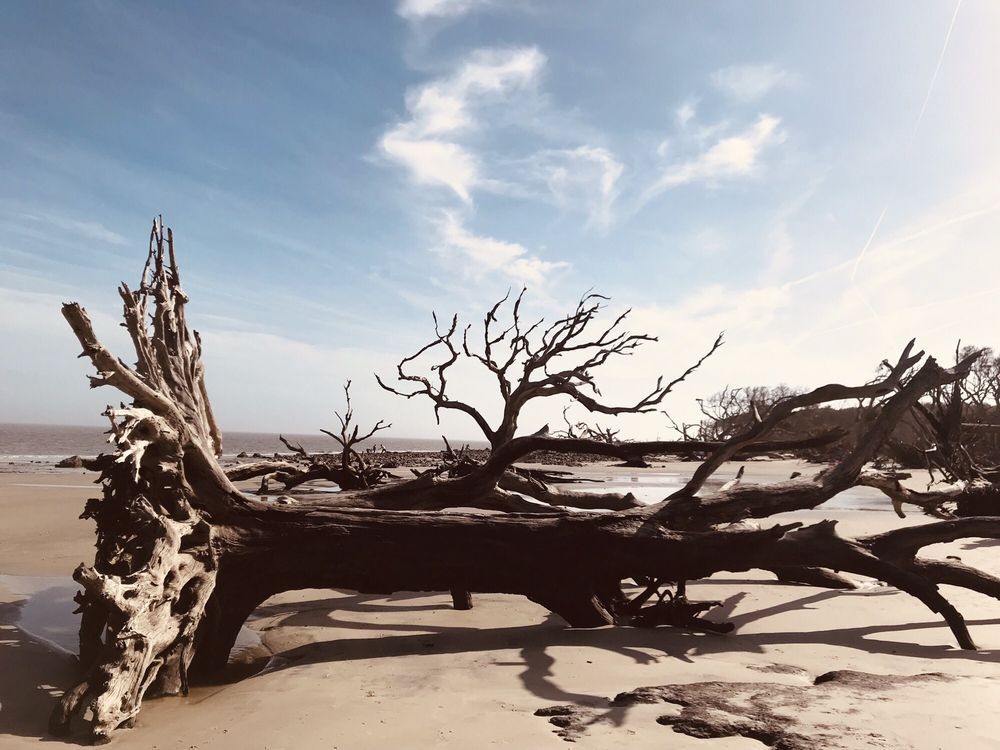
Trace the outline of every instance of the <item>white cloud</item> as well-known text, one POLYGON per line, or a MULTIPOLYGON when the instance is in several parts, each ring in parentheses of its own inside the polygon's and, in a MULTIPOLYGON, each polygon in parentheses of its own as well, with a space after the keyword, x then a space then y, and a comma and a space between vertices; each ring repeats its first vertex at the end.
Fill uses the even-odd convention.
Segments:
POLYGON ((397 7, 397 14, 410 21, 418 21, 429 18, 452 18, 460 16, 478 8, 491 4, 491 0, 402 0, 397 7))
POLYGON ((795 76, 771 64, 750 64, 731 66, 716 71, 711 75, 712 82, 718 89, 731 98, 745 102, 755 101, 763 97, 776 88, 793 85, 796 80, 795 76))
POLYGON ((405 101, 410 118, 390 128, 380 140, 379 146, 383 155, 405 167, 414 181, 421 185, 442 186, 450 189, 466 203, 471 202, 472 190, 483 182, 478 158, 468 146, 460 142, 463 135, 477 128, 476 108, 485 103, 503 99, 514 90, 531 85, 536 79, 545 62, 545 56, 534 48, 480 50, 475 52, 450 76, 440 78, 408 91, 405 101))
POLYGON ((581 205, 588 215, 588 223, 605 229, 613 222, 614 204, 618 195, 618 182, 625 168, 609 149, 587 145, 569 149, 549 149, 540 151, 527 160, 530 166, 559 206, 570 207, 581 205))
POLYGON ((567 267, 568 263, 546 261, 530 254, 524 245, 470 233, 454 213, 445 212, 438 224, 439 237, 446 250, 460 253, 468 263, 469 275, 476 277, 489 273, 500 273, 521 284, 544 285, 553 271, 567 267))
POLYGON ((710 147, 693 158, 669 166, 662 174, 643 194, 641 204, 646 202, 667 189, 694 182, 709 182, 747 176, 753 173, 758 165, 761 153, 767 146, 783 141, 784 135, 778 129, 781 119, 763 113, 752 126, 741 134, 720 138, 710 147))
POLYGON ((681 129, 685 128, 688 124, 696 115, 696 110, 694 106, 691 102, 684 102, 681 106, 677 108, 675 115, 678 124, 681 129))
POLYGON ((405 165, 410 171, 412 179, 419 184, 446 186, 467 203, 471 202, 471 189, 479 181, 479 168, 474 156, 457 144, 427 139, 407 138, 400 128, 387 134, 380 144, 385 155, 405 165))

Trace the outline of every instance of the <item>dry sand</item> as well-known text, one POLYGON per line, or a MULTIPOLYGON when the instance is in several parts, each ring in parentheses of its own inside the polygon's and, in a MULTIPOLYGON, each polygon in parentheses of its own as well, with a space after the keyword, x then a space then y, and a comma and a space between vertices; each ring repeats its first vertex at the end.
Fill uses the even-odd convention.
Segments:
MULTIPOLYGON (((943 622, 908 596, 875 585, 855 593, 776 584, 757 574, 725 574, 691 586, 690 596, 724 601, 712 618, 726 617, 738 625, 735 633, 726 636, 625 628, 569 630, 557 618, 521 597, 477 594, 473 611, 452 611, 448 596, 415 594, 381 597, 326 590, 290 592, 266 601, 250 624, 273 656, 266 671, 232 683, 194 689, 189 697, 146 701, 135 730, 121 732, 113 742, 120 748, 342 748, 560 748, 568 745, 535 709, 563 704, 593 707, 577 746, 585 748, 764 748, 753 738, 696 739, 678 734, 655 720, 681 711, 668 703, 609 708, 607 698, 641 686, 714 681, 808 686, 820 673, 846 669, 902 676, 937 671, 956 678, 909 683, 893 689, 830 694, 778 708, 780 715, 839 738, 836 745, 818 739, 816 747, 870 748, 999 748, 1000 732, 994 708, 1000 696, 1000 603, 959 589, 946 592, 965 613, 981 652, 960 652, 943 622)), ((0 749, 33 747, 42 740, 53 697, 74 678, 73 657, 40 639, 50 626, 57 641, 73 628, 70 572, 79 562, 92 560, 92 526, 77 519, 85 498, 92 495, 91 474, 71 470, 56 473, 0 475, 0 629, 0 749)), ((845 533, 866 533, 925 520, 915 514, 902 522, 889 512, 811 511, 790 516, 803 521, 835 516, 845 533)), ((935 556, 954 554, 975 565, 1000 574, 1000 556, 993 542, 968 540, 927 550, 935 556)), ((753 465, 753 475, 787 476, 788 465, 753 465)))

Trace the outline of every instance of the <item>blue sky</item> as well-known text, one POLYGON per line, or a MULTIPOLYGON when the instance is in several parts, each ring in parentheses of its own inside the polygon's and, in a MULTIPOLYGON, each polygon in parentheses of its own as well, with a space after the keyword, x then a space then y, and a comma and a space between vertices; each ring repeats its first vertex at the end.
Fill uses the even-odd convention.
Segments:
MULTIPOLYGON (((661 337, 642 354, 609 366, 603 391, 612 400, 637 395, 657 373, 677 374, 724 328, 729 343, 666 407, 682 418, 693 416, 693 400, 729 383, 860 381, 911 337, 945 359, 957 339, 997 346, 999 305, 1000 133, 1000 5, 990 0, 888 2, 567 2, 464 0, 322 3, 102 2, 9 2, 0 9, 0 344, 15 355, 0 361, 0 421, 90 423, 113 393, 86 391, 84 363, 57 309, 63 299, 83 302, 108 341, 122 347, 114 287, 139 273, 150 218, 160 212, 175 231, 194 325, 204 333, 210 390, 224 429, 309 431, 329 423, 343 379, 353 376, 359 413, 391 417, 396 435, 438 435, 428 405, 383 394, 371 378, 423 343, 431 329, 431 309, 473 320, 509 287, 527 283, 532 313, 547 316, 563 311, 591 286, 634 308, 635 325, 661 337)), ((634 436, 667 435, 663 418, 654 415, 621 423, 634 436)), ((489 408, 489 385, 470 372, 455 389, 489 408)), ((476 436, 458 416, 444 425, 454 436, 476 436)), ((531 418, 557 420, 561 404, 546 404, 531 418)))

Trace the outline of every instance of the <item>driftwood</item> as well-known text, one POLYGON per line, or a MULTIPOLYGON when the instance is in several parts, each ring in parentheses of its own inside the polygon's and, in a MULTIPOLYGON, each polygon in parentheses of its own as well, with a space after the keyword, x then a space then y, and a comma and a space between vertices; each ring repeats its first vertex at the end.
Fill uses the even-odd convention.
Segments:
POLYGON ((244 481, 258 477, 263 477, 260 489, 261 494, 267 493, 271 480, 281 482, 286 491, 310 481, 321 480, 331 482, 344 489, 361 489, 375 486, 391 476, 379 466, 371 465, 357 448, 359 444, 392 425, 380 420, 365 433, 355 422, 350 393, 351 381, 347 380, 344 389, 346 406, 344 414, 335 411, 340 427, 338 432, 325 429, 319 430, 329 436, 341 447, 337 455, 322 454, 313 456, 301 446, 292 443, 280 434, 279 439, 291 453, 287 459, 277 458, 241 464, 226 470, 227 477, 234 482, 244 481))
MULTIPOLYGON (((376 374, 376 380, 385 391, 408 398, 423 396, 432 401, 436 417, 442 409, 459 411, 471 417, 505 465, 501 475, 485 469, 492 487, 456 496, 450 493, 421 493, 409 498, 395 489, 360 499, 344 498, 353 507, 436 510, 459 507, 518 512, 542 512, 554 508, 622 510, 640 505, 632 494, 560 492, 538 474, 512 468, 514 463, 537 451, 586 454, 621 459, 627 466, 648 467, 646 457, 669 454, 689 457, 705 455, 721 447, 720 441, 620 441, 613 429, 570 422, 564 409, 565 432, 551 434, 547 425, 529 436, 515 437, 522 410, 532 400, 562 396, 594 413, 613 415, 653 412, 673 388, 697 370, 724 342, 720 333, 706 353, 677 377, 667 382, 662 375, 651 392, 631 406, 601 403, 595 373, 612 357, 628 356, 640 346, 657 338, 623 330, 630 311, 623 312, 607 327, 593 331, 607 297, 586 293, 571 313, 544 327, 542 319, 530 325, 523 323, 521 307, 526 289, 522 289, 510 307, 510 325, 497 331, 509 294, 492 306, 483 319, 482 351, 469 344, 471 326, 466 326, 459 337, 457 315, 444 332, 434 314, 435 339, 397 363, 397 381, 412 386, 408 391, 389 385, 376 374), (498 422, 492 426, 479 409, 448 394, 449 370, 462 356, 477 363, 494 375, 503 409, 498 422), (409 371, 422 357, 432 351, 443 351, 445 359, 430 367, 430 377, 409 371)), ((311 480, 327 480, 345 489, 370 488, 389 477, 368 466, 352 446, 383 428, 381 421, 367 434, 359 438, 357 428, 350 430, 352 414, 348 381, 346 421, 342 417, 340 435, 324 430, 343 447, 339 466, 312 456, 281 438, 304 465, 293 471, 283 462, 271 473, 266 463, 233 468, 227 473, 235 481, 266 474, 261 491, 267 490, 270 477, 282 483, 286 491, 311 480)), ((733 455, 737 458, 827 445, 843 437, 843 431, 833 430, 802 439, 773 441, 751 440, 733 455)), ((419 475, 426 479, 444 474, 452 479, 484 469, 468 459, 457 466, 448 440, 443 461, 436 469, 419 475)))
MULTIPOLYGON (((868 717, 859 720, 859 716, 890 699, 889 693, 910 687, 926 694, 930 690, 947 691, 953 678, 939 673, 911 675, 883 675, 841 670, 822 674, 809 684, 793 684, 769 682, 710 682, 644 687, 618 694, 604 706, 560 705, 537 710, 534 715, 547 718, 559 736, 571 743, 584 736, 592 726, 602 721, 610 721, 615 712, 636 705, 672 705, 678 708, 655 718, 657 724, 671 727, 675 732, 697 738, 747 737, 773 750, 858 750, 862 748, 879 749, 894 746, 891 739, 879 733, 868 717), (803 712, 807 705, 812 711, 803 712)), ((801 671, 786 665, 774 665, 773 671, 803 675, 801 671)))
MULTIPOLYGON (((578 479, 512 466, 516 462, 538 451, 562 454, 584 454, 629 460, 637 457, 661 455, 702 456, 722 447, 721 441, 640 441, 611 444, 588 438, 559 438, 543 434, 515 438, 502 448, 501 457, 508 467, 496 481, 499 489, 527 496, 536 502, 494 493, 478 496, 435 493, 429 496, 417 495, 408 499, 401 494, 398 486, 386 486, 384 492, 368 493, 362 499, 351 495, 348 507, 366 507, 388 509, 440 510, 457 507, 525 512, 549 512, 555 508, 623 510, 641 505, 632 494, 598 493, 577 490, 563 491, 552 488, 553 483, 579 483, 578 479)), ((286 492, 308 481, 324 480, 345 489, 357 489, 356 476, 321 456, 308 455, 302 448, 285 442, 286 446, 303 457, 301 462, 285 459, 273 459, 240 464, 226 469, 227 478, 235 482, 266 476, 282 484, 286 492)), ((844 433, 837 429, 807 438, 777 441, 758 441, 741 450, 734 460, 829 444, 843 437, 844 433)), ((418 473, 427 481, 443 474, 455 479, 483 469, 481 464, 470 458, 464 459, 461 470, 456 470, 448 446, 439 467, 418 473)), ((367 467, 369 474, 376 472, 378 467, 367 467)), ((370 488, 377 484, 369 479, 370 488)))
POLYGON ((1000 405, 1000 358, 993 357, 991 351, 959 346, 955 350, 955 362, 973 361, 966 377, 930 389, 926 398, 914 404, 909 415, 909 422, 916 435, 912 444, 894 442, 890 445, 891 453, 908 464, 925 467, 932 478, 926 492, 912 491, 891 480, 892 476, 872 476, 865 483, 880 489, 892 498, 898 513, 898 503, 905 502, 922 506, 927 514, 941 517, 993 515, 1000 514, 1000 466, 989 466, 976 456, 976 442, 992 433, 995 425, 967 420, 996 412, 1000 405))
POLYGON ((965 516, 990 515, 986 511, 1000 508, 1000 490, 995 483, 982 478, 960 480, 952 485, 924 491, 914 490, 904 486, 901 481, 911 477, 907 472, 864 471, 859 477, 857 484, 872 487, 879 490, 889 498, 898 517, 905 517, 904 505, 918 506, 927 515, 944 519, 965 516))
POLYGON ((281 506, 239 493, 217 462, 223 444, 207 398, 198 335, 189 333, 171 233, 157 221, 152 228, 148 261, 137 290, 121 286, 125 320, 139 360, 133 368, 114 356, 98 341, 86 312, 76 303, 64 305, 63 313, 98 373, 91 386, 111 385, 131 399, 131 406, 107 409, 117 453, 102 471, 103 498, 89 502, 84 514, 97 521, 97 552, 93 566, 80 565, 73 576, 81 585, 81 682, 63 695, 52 714, 52 732, 69 732, 73 718, 87 714, 90 739, 106 742, 118 728, 132 726, 145 696, 186 693, 190 675, 224 666, 241 624, 265 598, 288 589, 337 587, 372 593, 401 591, 454 591, 458 605, 467 591, 523 594, 578 627, 662 622, 653 610, 669 599, 677 605, 660 610, 671 624, 698 628, 702 606, 685 600, 683 583, 724 571, 763 569, 833 584, 850 582, 829 569, 876 578, 912 595, 945 619, 962 648, 975 647, 961 615, 941 594, 936 583, 947 582, 1000 598, 1000 580, 959 563, 919 559, 922 546, 969 536, 1000 538, 1000 518, 947 521, 860 539, 842 538, 832 522, 757 527, 746 519, 815 506, 857 482, 866 462, 895 422, 928 389, 964 376, 969 361, 947 370, 908 347, 883 379, 857 388, 832 384, 778 403, 764 419, 716 447, 685 486, 659 504, 608 513, 432 513, 391 508, 455 507, 493 497, 499 503, 530 502, 500 485, 512 462, 547 437, 509 437, 498 443, 486 462, 460 477, 428 474, 403 482, 337 493, 331 498, 281 506), (704 492, 705 481, 723 462, 757 445, 784 416, 809 404, 861 396, 881 399, 877 414, 841 462, 813 478, 760 486, 738 483, 715 492, 704 492), (625 578, 644 582, 646 599, 626 597, 620 584, 625 578), (662 585, 677 583, 672 595, 647 603, 662 585))
MULTIPOLYGON (((580 479, 550 471, 517 467, 512 464, 537 452, 560 454, 582 454, 637 461, 644 457, 661 455, 702 456, 722 447, 723 443, 716 441, 642 441, 611 443, 588 437, 567 438, 536 434, 513 439, 498 449, 508 467, 496 481, 497 488, 506 492, 490 492, 480 495, 456 495, 449 493, 418 494, 410 498, 393 486, 385 492, 367 494, 362 499, 351 496, 344 507, 365 507, 400 510, 442 510, 455 507, 514 512, 550 512, 554 509, 619 510, 641 506, 635 495, 577 490, 563 491, 553 488, 551 484, 580 483, 580 479)), ((264 476, 261 494, 269 491, 271 480, 281 483, 286 493, 307 482, 320 480, 332 483, 345 490, 371 488, 393 477, 376 465, 371 465, 356 451, 357 463, 347 464, 324 455, 312 455, 280 436, 278 437, 292 453, 289 457, 243 463, 226 469, 226 476, 234 483, 264 476)), ((845 437, 841 430, 831 430, 808 438, 772 441, 756 441, 737 452, 736 460, 779 452, 826 445, 845 437)), ((427 481, 436 476, 461 477, 483 469, 482 463, 460 452, 456 453, 445 439, 445 449, 438 467, 415 473, 427 481)))

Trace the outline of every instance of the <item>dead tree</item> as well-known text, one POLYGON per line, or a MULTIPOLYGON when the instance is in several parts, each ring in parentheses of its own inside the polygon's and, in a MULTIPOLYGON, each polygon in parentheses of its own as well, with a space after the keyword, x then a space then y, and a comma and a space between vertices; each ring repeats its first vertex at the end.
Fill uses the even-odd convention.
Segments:
POLYGON ((562 416, 566 429, 551 433, 556 436, 572 439, 590 439, 612 444, 620 442, 618 436, 621 430, 615 430, 610 427, 603 427, 599 423, 592 426, 585 421, 571 422, 567 415, 569 408, 568 406, 563 409, 562 416))
POLYGON ((693 581, 720 571, 788 570, 826 585, 851 585, 842 573, 874 577, 912 595, 945 619, 962 648, 975 647, 961 615, 936 586, 947 582, 1000 598, 1000 579, 961 564, 917 557, 923 546, 970 536, 1000 538, 1000 518, 985 518, 940 522, 860 539, 840 538, 833 523, 779 524, 767 529, 733 523, 782 511, 814 507, 854 483, 883 436, 925 391, 964 376, 970 361, 947 370, 907 347, 890 373, 880 382, 858 387, 829 385, 778 403, 764 419, 717 447, 684 487, 657 505, 612 513, 478 514, 369 510, 394 498, 407 507, 503 494, 497 483, 513 461, 553 438, 538 435, 507 439, 479 469, 455 478, 437 476, 341 493, 326 500, 281 507, 240 493, 217 464, 222 439, 209 407, 198 337, 189 333, 171 233, 156 221, 145 271, 137 290, 121 287, 125 319, 139 361, 127 366, 100 343, 82 306, 64 304, 63 313, 97 372, 90 385, 115 387, 132 401, 128 407, 109 408, 115 454, 103 467, 103 497, 88 502, 85 514, 97 522, 97 550, 93 566, 79 565, 73 576, 81 585, 81 682, 64 693, 53 711, 51 731, 70 732, 73 717, 86 717, 90 739, 106 742, 117 729, 132 726, 145 696, 186 693, 190 674, 224 665, 242 622, 265 598, 288 589, 337 587, 372 593, 451 590, 525 595, 577 627, 657 621, 696 626, 701 607, 685 600, 681 584, 671 597, 677 606, 667 610, 624 595, 619 582, 629 578, 653 583, 693 581), (861 394, 880 397, 877 417, 869 422, 843 460, 814 478, 763 486, 741 484, 706 492, 706 479, 727 459, 752 446, 797 408, 861 394))
POLYGON ((573 312, 543 328, 543 319, 528 325, 522 320, 521 307, 526 289, 522 289, 514 301, 510 313, 510 326, 500 327, 498 315, 510 296, 509 292, 486 313, 483 324, 482 351, 469 344, 470 325, 465 327, 458 342, 458 317, 454 315, 449 326, 443 333, 434 314, 435 337, 415 353, 402 359, 397 366, 397 379, 401 384, 414 383, 410 391, 388 385, 380 376, 375 375, 381 388, 406 398, 425 396, 431 400, 438 419, 442 409, 460 411, 472 418, 494 450, 510 442, 517 433, 520 414, 530 400, 565 395, 592 413, 613 415, 653 412, 672 389, 702 365, 723 343, 720 333, 708 352, 676 378, 666 383, 662 375, 651 391, 632 405, 612 405, 599 401, 601 394, 595 380, 595 372, 611 358, 631 355, 640 345, 658 340, 647 334, 633 334, 623 328, 631 310, 624 311, 609 325, 595 333, 594 324, 609 298, 593 293, 584 294, 573 312), (462 356, 478 362, 496 378, 503 408, 502 415, 496 426, 491 425, 479 409, 463 401, 453 399, 448 392, 448 371, 462 356), (435 350, 443 351, 444 359, 430 368, 433 376, 408 373, 407 368, 426 353, 435 350))
POLYGON ((341 482, 341 487, 348 489, 359 489, 373 486, 386 477, 385 472, 369 465, 358 451, 356 446, 375 435, 379 431, 390 428, 392 425, 380 419, 371 429, 362 434, 358 425, 354 424, 354 415, 350 394, 351 381, 347 380, 344 389, 346 406, 343 416, 338 412, 334 412, 340 424, 339 433, 324 429, 320 431, 331 437, 341 446, 340 459, 340 471, 355 477, 355 487, 347 487, 341 482))
MULTIPOLYGON (((1000 421, 998 404, 993 401, 1000 393, 1000 365, 990 351, 958 345, 955 350, 956 363, 972 358, 974 364, 962 378, 929 390, 925 396, 913 405, 908 421, 916 444, 893 445, 895 454, 915 453, 921 456, 931 479, 927 491, 919 492, 902 488, 897 482, 882 489, 890 496, 899 499, 908 495, 932 515, 947 516, 954 514, 963 516, 1000 514, 1000 467, 984 463, 983 456, 989 460, 989 451, 977 451, 976 441, 991 437, 992 420, 1000 421)), ((886 483, 886 477, 876 476, 869 481, 886 483)))
MULTIPOLYGON (((396 377, 401 386, 390 386, 376 373, 376 379, 383 389, 408 399, 421 395, 431 400, 437 420, 442 409, 463 412, 475 422, 494 451, 514 440, 522 411, 531 400, 556 396, 568 397, 591 413, 613 415, 654 412, 673 388, 700 367, 723 343, 720 333, 707 353, 676 378, 666 383, 662 375, 649 393, 631 405, 604 404, 596 380, 596 371, 611 358, 630 355, 641 345, 658 340, 647 334, 633 334, 624 328, 630 310, 626 310, 605 327, 599 329, 595 323, 609 298, 593 293, 584 294, 573 312, 544 327, 543 319, 529 324, 522 319, 521 307, 526 290, 522 289, 510 306, 509 325, 500 324, 510 291, 483 316, 481 349, 470 343, 471 324, 462 329, 460 342, 456 314, 445 331, 434 314, 434 338, 414 354, 403 358, 397 365, 396 377), (464 401, 452 398, 448 391, 448 370, 462 357, 480 364, 496 379, 503 410, 498 423, 491 425, 480 409, 464 401), (431 376, 409 371, 426 353, 441 350, 445 359, 430 366, 431 376), (407 390, 402 390, 404 384, 415 384, 407 390)), ((545 503, 587 508, 600 507, 620 509, 638 504, 633 496, 587 495, 580 492, 559 494, 541 480, 527 481, 513 473, 501 481, 500 486, 545 503)), ((567 439, 614 445, 617 432, 610 428, 590 427, 583 423, 572 425, 568 422, 567 439)), ((647 466, 635 443, 617 453, 628 465, 647 466)), ((558 452, 570 452, 565 444, 559 444, 558 452)), ((535 434, 549 434, 547 425, 535 434)), ((597 455, 609 455, 599 449, 597 455)))
MULTIPOLYGON (((747 386, 743 387, 727 386, 706 398, 696 400, 703 418, 698 426, 698 437, 707 440, 725 440, 740 432, 762 414, 766 414, 776 402, 797 394, 796 390, 783 384, 774 387, 760 386, 747 386)), ((684 425, 679 429, 684 435, 684 425)))
POLYGON ((320 480, 331 482, 343 489, 365 489, 376 485, 392 476, 379 466, 371 464, 357 448, 362 443, 392 425, 380 419, 367 432, 361 433, 360 428, 354 421, 354 414, 350 395, 351 381, 347 380, 344 389, 346 406, 343 416, 339 411, 334 413, 340 425, 339 433, 324 429, 319 430, 334 439, 341 449, 332 461, 329 454, 311 454, 300 445, 293 444, 282 435, 278 438, 292 453, 292 460, 274 459, 238 465, 227 470, 227 477, 233 481, 244 481, 259 476, 263 477, 260 493, 266 493, 271 479, 282 483, 286 492, 306 482, 320 480))
MULTIPOLYGON (((465 328, 458 343, 458 318, 454 315, 447 331, 443 332, 434 314, 435 339, 397 364, 397 381, 416 384, 410 391, 387 385, 381 377, 375 376, 382 389, 407 398, 423 395, 431 400, 437 417, 442 409, 459 411, 470 416, 496 451, 514 441, 521 412, 530 400, 562 395, 593 412, 612 415, 653 412, 671 390, 701 366, 722 344, 721 333, 706 353, 678 377, 665 384, 661 376, 652 391, 631 406, 607 405, 594 399, 601 395, 595 381, 595 371, 613 356, 628 356, 641 344, 657 340, 646 334, 633 334, 622 328, 630 311, 626 310, 604 329, 592 330, 607 298, 588 292, 572 313, 543 328, 543 320, 526 326, 521 315, 524 288, 511 305, 509 326, 496 330, 509 294, 494 305, 484 316, 482 351, 470 345, 471 325, 465 328), (475 361, 491 372, 496 379, 504 410, 499 423, 493 428, 477 407, 451 397, 448 392, 449 369, 462 357, 475 361), (410 368, 428 352, 443 351, 445 360, 431 366, 429 376, 411 373, 410 368)), ((519 512, 545 512, 554 507, 620 510, 640 505, 632 493, 562 492, 551 486, 554 475, 512 467, 497 482, 498 492, 459 499, 460 506, 519 512)), ((697 455, 718 446, 718 441, 622 441, 613 428, 570 422, 563 410, 567 430, 551 433, 547 425, 533 434, 533 451, 519 452, 512 462, 526 457, 530 452, 579 453, 618 459, 628 466, 648 467, 644 457, 663 454, 697 455)), ((347 490, 366 486, 354 481, 356 472, 344 472, 345 482, 340 481, 341 469, 313 463, 306 471, 290 472, 284 465, 275 476, 285 484, 286 491, 305 481, 324 478, 347 490)), ((835 430, 794 440, 757 442, 741 451, 740 458, 776 450, 824 445, 839 439, 844 433, 835 430)), ((433 501, 421 496, 419 505, 408 506, 394 490, 371 500, 376 508, 436 510, 451 506, 452 497, 436 496, 433 501)), ((457 477, 455 462, 449 458, 450 446, 438 468, 420 474, 427 482, 433 476, 457 477)), ((267 462, 249 468, 235 467, 229 477, 243 479, 269 470, 267 462)), ((308 457, 301 447, 282 441, 294 452, 308 457)), ((471 460, 462 461, 462 473, 472 471, 471 460)))
POLYGON ((700 423, 692 423, 682 422, 678 423, 666 410, 660 410, 669 423, 670 429, 677 433, 683 441, 695 440, 697 438, 691 434, 693 430, 698 430, 697 437, 701 436, 700 430, 701 426, 700 423))

